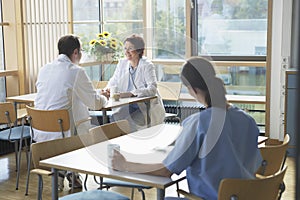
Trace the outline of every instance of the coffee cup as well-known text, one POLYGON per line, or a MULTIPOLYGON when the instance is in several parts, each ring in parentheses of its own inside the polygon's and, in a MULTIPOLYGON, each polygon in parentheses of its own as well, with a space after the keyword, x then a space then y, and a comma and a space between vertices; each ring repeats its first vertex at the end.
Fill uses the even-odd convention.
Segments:
POLYGON ((120 99, 120 93, 114 93, 112 98, 116 101, 119 101, 120 99))
POLYGON ((108 144, 107 147, 107 153, 108 159, 107 157, 108 161, 108 166, 110 169, 112 165, 111 160, 113 156, 114 152, 114 150, 120 151, 120 145, 116 144, 108 144))
POLYGON ((107 147, 107 153, 109 158, 113 157, 114 150, 120 151, 120 145, 118 144, 108 144, 107 147))
POLYGON ((118 90, 117 86, 112 86, 110 89, 110 97, 113 98, 114 94, 118 92, 117 90, 118 90))

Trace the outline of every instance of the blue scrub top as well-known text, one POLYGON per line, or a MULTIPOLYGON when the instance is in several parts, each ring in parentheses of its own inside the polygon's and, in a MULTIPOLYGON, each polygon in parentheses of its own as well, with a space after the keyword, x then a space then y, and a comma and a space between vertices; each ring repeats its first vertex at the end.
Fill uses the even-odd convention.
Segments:
POLYGON ((183 127, 182 132, 177 140, 174 148, 163 162, 167 169, 174 173, 179 174, 185 169, 190 192, 198 196, 208 200, 217 200, 218 196, 218 190, 220 181, 225 178, 253 178, 256 171, 260 165, 262 160, 260 152, 258 148, 257 139, 259 135, 259 130, 253 118, 240 109, 231 106, 227 111, 219 108, 209 108, 199 113, 193 115, 183 121, 183 127))

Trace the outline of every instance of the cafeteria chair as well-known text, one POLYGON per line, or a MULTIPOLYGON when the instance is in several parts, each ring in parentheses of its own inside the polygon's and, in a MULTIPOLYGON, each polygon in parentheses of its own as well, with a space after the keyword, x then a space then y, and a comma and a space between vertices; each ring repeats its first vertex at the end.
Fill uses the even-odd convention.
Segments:
MULTIPOLYGON (((234 200, 255 200, 253 199, 273 200, 278 199, 279 195, 280 195, 284 176, 287 169, 287 165, 283 169, 274 175, 270 176, 260 179, 246 179, 226 178, 221 180, 218 191, 218 199, 221 200, 227 199, 234 200)), ((190 193, 180 189, 178 189, 177 192, 182 195, 191 200, 203 200, 203 199, 190 193)))
MULTIPOLYGON (((32 158, 34 166, 34 170, 33 168, 30 172, 38 175, 38 200, 42 200, 43 182, 43 176, 52 176, 53 174, 50 169, 43 167, 39 165, 39 161, 65 153, 84 147, 84 142, 88 142, 88 143, 92 144, 96 136, 89 133, 86 134, 57 139, 43 142, 35 143, 31 145, 32 158), (87 141, 91 139, 92 141, 87 141)), ((74 199, 81 200, 79 199, 89 200, 96 199, 125 200, 129 200, 128 197, 114 192, 98 190, 92 190, 88 191, 80 192, 64 196, 58 199, 65 200, 74 199)))
POLYGON ((0 105, 0 123, 1 125, 5 125, 5 128, 1 129, 0 132, 0 140, 7 141, 14 144, 15 157, 16 163, 16 170, 17 174, 16 183, 16 190, 18 190, 20 174, 20 167, 23 144, 23 140, 24 141, 26 150, 27 166, 29 162, 30 164, 29 155, 29 149, 28 140, 29 142, 31 137, 30 134, 30 130, 29 126, 25 125, 25 117, 22 117, 21 121, 21 125, 18 125, 17 120, 15 107, 14 107, 13 103, 7 102, 1 102, 0 105))
MULTIPOLYGON (((112 123, 106 124, 92 128, 91 128, 89 132, 94 134, 98 134, 101 133, 105 135, 106 135, 107 139, 111 139, 130 133, 130 126, 127 120, 121 120, 112 123)), ((96 180, 96 178, 94 175, 94 179, 96 183, 100 185, 100 189, 104 189, 104 188, 108 189, 115 186, 122 187, 132 188, 131 195, 131 199, 133 199, 134 195, 134 189, 136 189, 141 193, 142 197, 143 200, 145 199, 145 194, 143 190, 144 189, 151 189, 152 187, 139 184, 132 183, 113 179, 100 177, 100 181, 96 180)), ((86 177, 84 186, 86 183, 87 177, 86 177)))
POLYGON ((256 173, 259 177, 259 175, 266 176, 272 175, 276 173, 281 170, 284 166, 287 155, 287 150, 290 139, 289 134, 285 134, 285 136, 283 142, 281 142, 277 140, 272 139, 268 139, 266 142, 261 145, 259 145, 259 149, 261 153, 263 160, 261 165, 257 171, 256 173))
POLYGON ((182 84, 181 82, 157 82, 157 88, 159 93, 161 97, 164 102, 168 101, 169 102, 175 102, 175 111, 174 113, 166 112, 165 115, 165 122, 172 121, 181 122, 179 110, 179 101, 182 84))
MULTIPOLYGON (((287 155, 287 150, 290 139, 289 134, 285 134, 284 140, 281 142, 277 140, 271 139, 270 138, 264 143, 259 145, 259 147, 263 160, 261 165, 257 171, 256 173, 256 177, 259 178, 263 178, 266 176, 274 175, 275 174, 284 168, 287 155)), ((285 186, 284 181, 281 186, 282 188, 280 195, 277 199, 281 199, 281 196, 285 189, 285 186)))
MULTIPOLYGON (((31 131, 32 137, 33 139, 34 135, 34 129, 37 129, 42 131, 53 132, 61 132, 61 137, 64 138, 65 136, 64 132, 68 131, 70 128, 70 123, 69 114, 67 110, 66 109, 58 110, 44 110, 36 109, 27 105, 26 107, 28 116, 27 116, 31 131)), ((31 157, 32 155, 30 150, 29 158, 30 162, 28 162, 27 174, 26 189, 25 195, 29 195, 28 194, 29 181, 30 175, 31 157)))
POLYGON ((104 89, 107 85, 108 81, 92 81, 92 83, 95 89, 104 89))

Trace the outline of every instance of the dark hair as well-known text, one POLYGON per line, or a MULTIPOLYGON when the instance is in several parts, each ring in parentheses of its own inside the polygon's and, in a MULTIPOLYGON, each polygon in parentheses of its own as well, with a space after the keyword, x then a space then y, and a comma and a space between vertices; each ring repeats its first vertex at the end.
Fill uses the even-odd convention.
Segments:
POLYGON ((143 56, 145 47, 145 43, 142 37, 137 35, 138 34, 132 34, 132 35, 126 38, 124 42, 125 43, 127 41, 133 44, 135 49, 139 55, 140 59, 143 56))
POLYGON ((75 49, 79 49, 80 51, 80 42, 79 37, 72 35, 65 35, 60 38, 58 42, 58 48, 59 54, 64 54, 70 57, 75 49))
POLYGON ((181 79, 184 85, 188 87, 189 86, 193 88, 197 88, 205 93, 205 100, 208 107, 214 106, 216 107, 220 107, 224 108, 226 104, 226 92, 223 81, 220 78, 216 77, 216 73, 214 68, 211 62, 205 58, 199 57, 193 57, 189 59, 183 66, 181 73, 181 79))

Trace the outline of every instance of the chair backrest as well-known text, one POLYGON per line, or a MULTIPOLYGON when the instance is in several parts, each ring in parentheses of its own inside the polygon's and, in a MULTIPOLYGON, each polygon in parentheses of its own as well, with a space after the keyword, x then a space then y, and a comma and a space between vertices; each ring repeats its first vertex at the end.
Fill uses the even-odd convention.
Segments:
POLYGON ((180 82, 157 82, 157 87, 160 95, 162 99, 163 100, 178 101, 180 96, 181 86, 182 88, 182 83, 180 82))
POLYGON ((11 123, 14 123, 16 120, 16 113, 13 103, 7 102, 1 102, 0 105, 0 124, 7 124, 8 122, 8 118, 7 118, 9 115, 9 119, 11 120, 11 123))
POLYGON ((42 110, 36 109, 27 105, 26 107, 28 115, 30 119, 30 125, 34 128, 43 131, 54 132, 58 132, 62 131, 64 132, 70 129, 70 124, 69 113, 68 111, 64 109, 60 110, 42 110))
POLYGON ((108 82, 109 81, 94 81, 92 82, 95 89, 102 89, 106 87, 108 82))
POLYGON ((287 168, 286 166, 283 170, 273 176, 271 176, 261 179, 223 179, 220 184, 218 194, 218 199, 223 200, 223 199, 238 200, 252 200, 257 199, 270 200, 274 200, 278 199, 279 194, 282 187, 284 176, 287 168))
POLYGON ((259 147, 263 160, 262 164, 260 167, 257 172, 257 174, 265 176, 273 175, 282 169, 286 157, 287 149, 290 139, 289 134, 286 134, 284 140, 281 144, 274 144, 274 141, 267 141, 266 140, 265 145, 259 147))
POLYGON ((42 142, 34 143, 31 145, 32 159, 34 166, 34 168, 39 169, 45 169, 49 170, 49 169, 41 167, 40 168, 39 161, 55 156, 75 150, 84 147, 84 146, 79 136, 73 136, 71 137, 63 138, 52 140, 42 142))
POLYGON ((111 139, 117 137, 130 133, 130 126, 127 120, 122 120, 118 121, 102 125, 92 128, 89 131, 90 134, 91 132, 94 136, 98 137, 98 140, 103 140, 103 138, 107 139, 111 139))
POLYGON ((101 142, 116 136, 116 135, 120 135, 129 133, 129 123, 125 120, 121 120, 113 123, 93 128, 89 133, 63 138, 47 141, 35 143, 34 142, 31 146, 33 164, 36 169, 45 169, 50 170, 46 168, 41 168, 39 165, 39 161, 45 159, 65 153, 97 143, 101 142))

